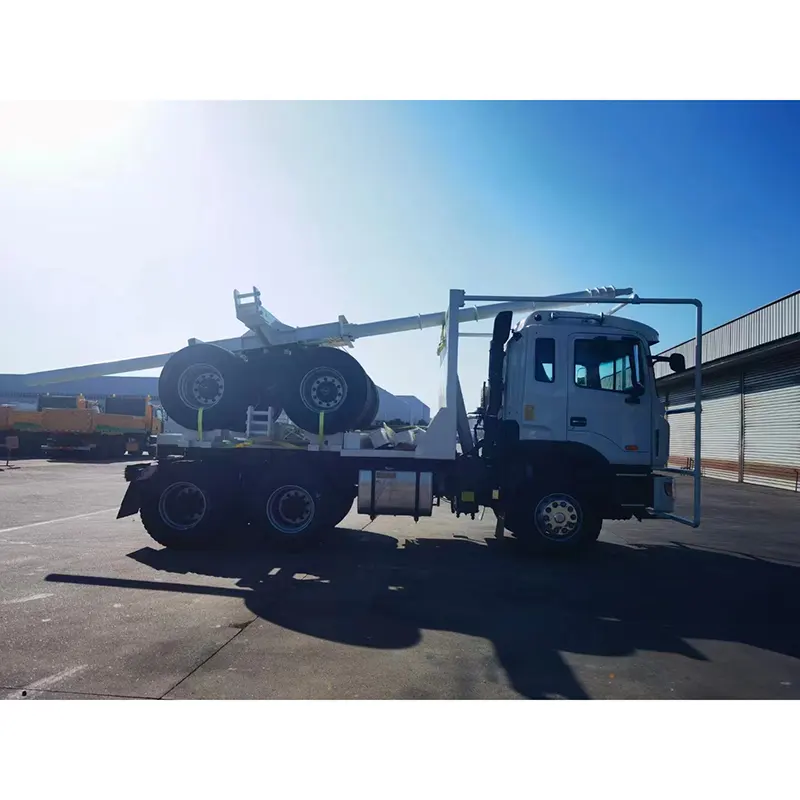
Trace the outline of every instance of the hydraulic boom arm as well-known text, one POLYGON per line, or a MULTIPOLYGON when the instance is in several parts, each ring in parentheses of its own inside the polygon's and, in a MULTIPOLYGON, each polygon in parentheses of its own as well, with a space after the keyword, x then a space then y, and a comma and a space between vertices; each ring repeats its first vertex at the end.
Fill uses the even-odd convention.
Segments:
MULTIPOLYGON (((359 324, 349 322, 341 315, 337 322, 305 327, 291 327, 280 322, 261 305, 259 289, 253 286, 253 293, 234 293, 237 318, 251 330, 241 337, 211 342, 234 352, 297 343, 351 346, 356 339, 406 331, 443 326, 446 316, 445 311, 359 324)), ((154 355, 31 373, 24 375, 26 385, 31 386, 134 372, 163 367, 174 353, 154 355)), ((634 293, 631 288, 600 287, 570 294, 554 295, 560 300, 551 304, 546 303, 506 302, 463 308, 459 312, 459 324, 492 318, 502 311, 510 310, 516 312, 532 311, 534 307, 540 310, 580 305, 589 298, 595 299, 625 297, 634 293)))

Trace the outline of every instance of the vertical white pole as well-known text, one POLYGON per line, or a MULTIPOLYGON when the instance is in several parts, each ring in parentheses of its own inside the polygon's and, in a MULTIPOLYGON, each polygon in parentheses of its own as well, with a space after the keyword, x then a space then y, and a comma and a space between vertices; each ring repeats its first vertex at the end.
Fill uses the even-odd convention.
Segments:
POLYGON ((694 413, 695 425, 694 474, 694 525, 699 526, 701 499, 701 440, 702 424, 701 420, 702 398, 702 340, 703 334, 702 305, 701 301, 696 301, 696 334, 694 383, 695 403, 694 413))

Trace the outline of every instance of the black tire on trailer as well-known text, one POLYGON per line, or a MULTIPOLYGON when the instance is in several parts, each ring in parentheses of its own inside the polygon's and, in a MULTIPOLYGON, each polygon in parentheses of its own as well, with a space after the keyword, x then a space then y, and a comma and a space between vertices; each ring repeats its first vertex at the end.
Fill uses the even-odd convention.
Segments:
POLYGON ((297 551, 318 543, 322 535, 337 524, 331 522, 331 511, 338 511, 333 501, 332 488, 319 476, 306 469, 289 468, 285 469, 271 469, 256 480, 253 491, 249 492, 248 513, 249 519, 261 541, 269 547, 287 551, 297 551))
POLYGON ((330 434, 355 429, 366 407, 370 386, 369 378, 361 365, 346 352, 330 347, 315 347, 296 352, 290 360, 284 390, 284 409, 294 424, 307 431, 318 432, 320 412, 324 412, 324 432, 330 434))
POLYGON ((375 419, 379 409, 380 399, 377 387, 372 380, 368 377, 369 384, 370 388, 366 405, 356 427, 360 430, 366 430, 371 426, 375 419))
POLYGON ((239 431, 244 430, 247 407, 250 403, 252 392, 243 360, 224 348, 212 344, 200 343, 183 348, 173 355, 164 367, 159 379, 159 397, 165 413, 179 425, 190 430, 198 430, 198 410, 203 409, 202 427, 207 430, 224 429, 239 431))
POLYGON ((571 555, 584 552, 598 540, 602 525, 602 517, 597 511, 589 493, 565 480, 550 481, 545 485, 529 487, 506 516, 506 527, 526 549, 534 553, 571 555))
POLYGON ((199 550, 210 549, 221 542, 225 534, 226 513, 233 493, 232 487, 225 477, 197 463, 185 462, 163 467, 151 478, 142 484, 140 515, 144 526, 151 538, 166 548, 178 550, 199 550))
POLYGON ((252 394, 250 402, 256 410, 265 411, 272 406, 273 412, 273 418, 277 419, 283 410, 283 404, 282 399, 284 394, 286 375, 289 368, 289 357, 279 351, 271 351, 252 355, 247 361, 246 368, 248 379, 248 383, 252 388, 252 394))

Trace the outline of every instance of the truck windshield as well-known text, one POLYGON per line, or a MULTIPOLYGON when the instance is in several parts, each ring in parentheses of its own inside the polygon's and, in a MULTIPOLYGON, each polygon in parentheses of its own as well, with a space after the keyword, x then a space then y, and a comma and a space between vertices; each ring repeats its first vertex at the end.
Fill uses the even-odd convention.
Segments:
POLYGON ((590 389, 623 392, 636 388, 645 388, 644 367, 642 342, 635 338, 615 339, 597 339, 580 339, 575 342, 575 385, 590 389))

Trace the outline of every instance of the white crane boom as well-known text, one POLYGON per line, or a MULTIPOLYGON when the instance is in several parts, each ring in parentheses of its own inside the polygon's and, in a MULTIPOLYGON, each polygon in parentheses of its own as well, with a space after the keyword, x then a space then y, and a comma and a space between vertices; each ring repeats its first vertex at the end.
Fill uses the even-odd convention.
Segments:
MULTIPOLYGON (((269 346, 281 346, 297 343, 351 346, 355 339, 441 326, 445 323, 446 313, 442 312, 383 320, 360 324, 350 323, 341 315, 337 322, 296 328, 283 324, 265 309, 261 303, 259 290, 253 286, 253 292, 244 294, 234 291, 234 298, 237 318, 251 330, 242 337, 210 342, 235 352, 269 346)), ((22 375, 25 385, 32 386, 134 372, 163 367, 174 352, 32 373, 22 375)), ((631 295, 632 288, 617 289, 607 286, 566 294, 553 295, 554 303, 506 302, 463 308, 459 312, 459 324, 492 318, 502 311, 510 310, 516 312, 562 308, 578 305, 589 298, 610 300, 631 295)))

